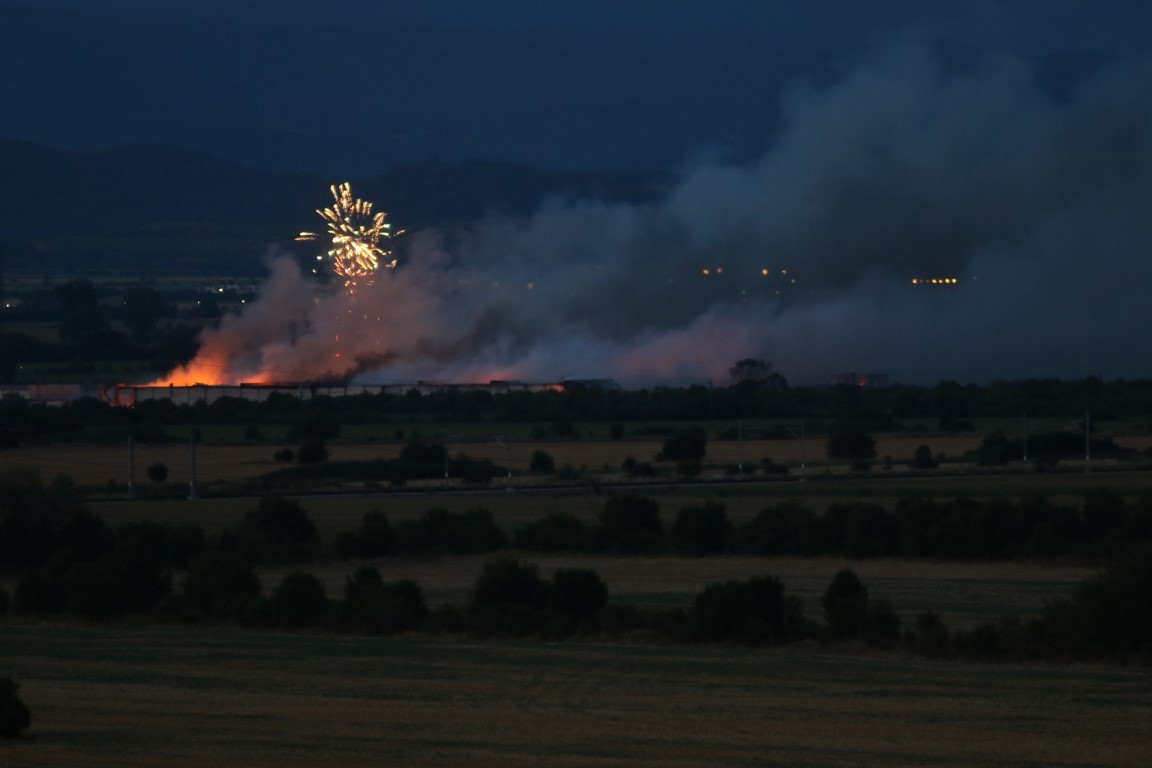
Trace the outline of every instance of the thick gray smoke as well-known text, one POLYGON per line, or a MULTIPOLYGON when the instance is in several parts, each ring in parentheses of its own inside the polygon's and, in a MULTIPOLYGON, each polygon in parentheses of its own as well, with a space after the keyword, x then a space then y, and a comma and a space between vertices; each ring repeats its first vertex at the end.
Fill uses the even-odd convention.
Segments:
POLYGON ((1051 376, 1150 376, 1152 281, 1152 67, 1126 60, 1057 98, 1038 85, 1026 62, 991 55, 964 67, 944 67, 929 45, 908 44, 874 58, 829 87, 797 85, 784 96, 784 124, 770 151, 749 167, 707 162, 688 169, 661 202, 640 206, 583 201, 550 202, 528 220, 491 218, 448 247, 434 231, 413 235, 407 260, 354 299, 323 294, 282 264, 258 306, 224 326, 232 357, 286 379, 350 373, 370 381, 613 378, 626 382, 705 378, 726 383, 728 368, 741 357, 764 358, 794 383, 814 383, 841 371, 877 372, 905 382, 1051 376), (958 278, 950 287, 912 285, 913 279, 958 278), (331 364, 333 335, 340 333, 341 363, 331 364))

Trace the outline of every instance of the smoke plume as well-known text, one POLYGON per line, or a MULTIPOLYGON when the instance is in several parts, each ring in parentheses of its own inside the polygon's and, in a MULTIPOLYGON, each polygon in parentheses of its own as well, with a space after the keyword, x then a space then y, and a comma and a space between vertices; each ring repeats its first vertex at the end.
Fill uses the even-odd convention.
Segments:
POLYGON ((911 41, 880 52, 830 85, 795 84, 783 97, 783 121, 769 151, 749 166, 706 161, 687 168, 659 201, 643 205, 553 199, 527 220, 492 217, 450 240, 433 230, 411 235, 404 262, 352 296, 320 288, 302 276, 289 259, 278 259, 259 301, 204 336, 202 356, 234 380, 259 370, 266 381, 353 375, 364 381, 611 378, 630 383, 711 379, 723 384, 734 360, 764 358, 792 382, 813 383, 841 371, 878 372, 908 383, 1005 377, 1152 376, 1148 315, 1152 300, 1152 69, 1144 61, 1124 60, 1057 96, 1041 86, 1029 63, 1007 55, 981 55, 961 64, 945 61, 932 44, 911 41), (957 278, 956 285, 912 284, 934 278, 957 278))

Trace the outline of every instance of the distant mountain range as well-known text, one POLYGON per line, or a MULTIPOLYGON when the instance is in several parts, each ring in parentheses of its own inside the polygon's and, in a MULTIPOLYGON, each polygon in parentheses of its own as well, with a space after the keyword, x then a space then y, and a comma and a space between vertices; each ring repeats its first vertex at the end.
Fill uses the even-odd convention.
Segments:
POLYGON ((161 262, 182 269, 217 271, 223 265, 258 268, 264 244, 278 240, 290 241, 298 231, 322 226, 313 211, 330 203, 329 185, 350 180, 355 195, 371 201, 398 227, 413 230, 433 226, 455 226, 476 220, 491 212, 526 216, 550 196, 638 201, 656 196, 662 181, 651 176, 560 173, 510 163, 430 161, 397 165, 380 174, 359 179, 327 178, 317 174, 273 171, 231 163, 199 151, 167 146, 142 145, 95 152, 64 151, 22 141, 0 140, 0 254, 6 270, 35 271, 37 264, 53 272, 86 267, 135 271, 161 262), (235 264, 248 251, 250 264, 235 264), (34 254, 49 255, 48 259, 28 260, 34 254))

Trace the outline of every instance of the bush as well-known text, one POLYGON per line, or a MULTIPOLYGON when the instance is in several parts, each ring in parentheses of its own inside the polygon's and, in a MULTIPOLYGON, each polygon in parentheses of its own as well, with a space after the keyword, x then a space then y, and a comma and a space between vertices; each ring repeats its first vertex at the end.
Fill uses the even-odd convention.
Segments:
POLYGON ((285 575, 271 596, 271 606, 273 617, 277 624, 291 628, 299 628, 315 624, 327 613, 330 603, 322 583, 316 576, 300 571, 295 571, 285 575))
POLYGON ((470 594, 466 620, 469 630, 480 635, 500 634, 523 636, 538 630, 543 622, 543 610, 548 600, 548 585, 540 578, 536 565, 509 558, 502 558, 485 564, 470 594))
POLYGON ((549 474, 555 472, 555 466, 553 457, 549 454, 539 450, 535 450, 532 455, 530 461, 529 468, 531 472, 545 474, 549 474))
POLYGON ((590 618, 603 609, 607 602, 609 591, 608 586, 593 569, 559 569, 554 573, 549 591, 548 606, 549 610, 567 617, 575 624, 590 618))
POLYGON ((461 479, 464 484, 489 484, 495 476, 496 472, 496 467, 491 461, 487 460, 468 462, 461 479))
POLYGON ((310 439, 304 441, 297 450, 296 455, 296 461, 301 464, 318 464, 327 461, 329 455, 323 441, 318 439, 310 439))
POLYGON ((431 551, 436 551, 460 554, 495 551, 504 548, 507 542, 504 532, 496 525, 492 513, 484 508, 458 513, 452 513, 442 507, 429 510, 418 520, 403 520, 396 525, 397 551, 408 554, 431 551))
POLYGON ((196 556, 190 564, 183 586, 184 595, 190 607, 211 616, 223 616, 228 614, 233 607, 247 598, 258 596, 261 588, 260 581, 252 565, 233 552, 209 551, 196 556))
MULTIPOLYGON (((183 557, 186 564, 188 556, 174 549, 158 552, 139 539, 122 538, 115 550, 104 555, 98 562, 98 566, 113 578, 116 584, 118 608, 123 612, 147 613, 170 594, 172 587, 170 568, 177 567, 175 561, 183 557)), ((172 541, 169 546, 180 543, 172 541)))
POLYGON ((829 459, 861 459, 871 459, 876 456, 875 441, 871 436, 862 429, 848 425, 841 425, 834 430, 828 439, 826 446, 826 454, 829 459))
POLYGON ((10 598, 8 592, 0 585, 0 617, 4 616, 8 612, 10 605, 10 598))
POLYGON ((296 502, 280 497, 265 497, 260 500, 257 509, 246 514, 237 529, 236 536, 240 548, 244 555, 255 562, 279 563, 296 562, 314 557, 319 547, 319 541, 316 527, 308 515, 296 502))
POLYGON ((552 513, 540 519, 523 525, 514 532, 514 542, 516 547, 523 550, 548 552, 580 550, 588 545, 588 528, 579 518, 567 513, 552 513))
POLYGON ((1152 550, 1142 547, 1128 555, 1125 559, 1096 578, 1079 586, 1071 601, 1048 606, 1047 617, 1052 641, 1059 650, 1076 655, 1091 655, 1145 653, 1152 647, 1152 550))
POLYGON ((1106 488, 1094 488, 1085 493, 1082 511, 1084 530, 1090 539, 1098 539, 1121 531, 1129 520, 1129 511, 1122 497, 1113 490, 1106 488))
POLYGON ((678 552, 695 555, 721 554, 727 550, 732 529, 723 505, 707 501, 703 507, 685 507, 680 510, 671 528, 670 537, 673 549, 678 552))
POLYGON ((63 569, 75 562, 96 560, 101 554, 113 548, 115 540, 114 533, 101 518, 86 509, 78 509, 68 514, 57 528, 55 547, 51 559, 51 565, 58 569, 63 569))
POLYGON ((293 425, 289 427, 288 436, 289 440, 318 441, 322 444, 326 440, 338 437, 340 433, 340 427, 331 413, 324 410, 310 410, 301 414, 293 425))
POLYGON ((805 623, 798 599, 786 596, 783 582, 774 577, 753 577, 746 582, 732 581, 709 584, 696 598, 690 617, 693 635, 698 639, 716 641, 736 641, 753 644, 780 643, 798 639, 804 634, 805 623))
POLYGON ((827 552, 828 546, 824 520, 801 502, 786 502, 775 506, 764 509, 758 516, 741 527, 736 536, 736 547, 739 551, 757 555, 778 554, 798 554, 809 555, 827 552))
POLYGON ((360 529, 355 532, 344 532, 337 535, 334 546, 335 553, 342 559, 357 557, 373 559, 394 553, 397 548, 398 537, 396 531, 388 522, 384 515, 378 511, 372 511, 363 516, 360 529))
POLYGON ((282 448, 273 453, 273 460, 282 463, 292 463, 295 459, 295 452, 289 448, 282 448))
POLYGON ((363 631, 375 634, 407 631, 418 627, 430 616, 422 589, 415 581, 403 580, 391 583, 384 583, 378 571, 370 567, 360 569, 346 579, 345 590, 344 616, 346 623, 363 631))
POLYGON ((156 484, 161 484, 167 481, 169 472, 166 464, 159 462, 150 465, 147 469, 147 475, 150 481, 156 484))
POLYGON ((7 738, 12 738, 17 736, 31 725, 31 716, 29 711, 19 695, 19 685, 9 678, 0 678, 0 737, 7 738))
POLYGON ((838 572, 824 594, 823 605, 829 636, 833 638, 862 637, 865 628, 868 608, 868 592, 855 573, 849 569, 844 569, 838 572))
POLYGON ((118 549, 137 546, 143 549, 161 568, 186 568, 193 557, 203 551, 206 545, 206 538, 203 530, 195 526, 164 524, 147 521, 123 524, 117 529, 118 549))
POLYGON ((921 445, 916 448, 911 465, 912 469, 933 469, 937 467, 937 463, 929 446, 925 445, 921 445))
POLYGON ((36 615, 46 615, 61 612, 65 606, 66 596, 62 587, 56 580, 51 572, 46 569, 37 569, 26 572, 16 583, 14 591, 14 610, 18 613, 36 615))
POLYGON ((704 458, 706 451, 707 439, 703 429, 694 428, 680 432, 665 441, 660 452, 656 456, 656 461, 667 462, 699 461, 704 458))
POLYGON ((905 641, 911 648, 909 649, 931 658, 943 657, 948 653, 950 644, 950 637, 947 629, 940 617, 934 612, 924 612, 917 616, 914 632, 910 629, 905 641))
POLYGON ((611 496, 606 502, 599 515, 596 536, 602 548, 610 551, 624 553, 649 553, 662 551, 664 542, 664 530, 657 501, 649 497, 633 495, 611 496))

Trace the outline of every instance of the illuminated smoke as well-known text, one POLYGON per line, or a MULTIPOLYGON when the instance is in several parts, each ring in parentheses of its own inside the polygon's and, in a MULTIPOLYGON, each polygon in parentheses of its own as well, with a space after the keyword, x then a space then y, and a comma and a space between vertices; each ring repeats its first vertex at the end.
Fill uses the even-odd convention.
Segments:
POLYGON ((1147 310, 1152 300, 1152 68, 1132 61, 1098 73, 1059 98, 1041 87, 1028 64, 1007 56, 981 56, 962 66, 945 66, 929 45, 914 43, 891 47, 830 86, 795 85, 784 95, 782 128, 768 153, 752 164, 702 163, 686 169, 663 198, 648 205, 553 200, 523 221, 492 215, 449 242, 429 230, 410 236, 410 261, 386 272, 354 298, 327 292, 280 259, 259 302, 204 336, 201 356, 234 381, 255 370, 263 380, 294 381, 338 375, 367 381, 616 378, 628 383, 711 379, 723 384, 734 360, 762 357, 793 382, 819 382, 835 371, 879 372, 899 381, 984 380, 999 376, 1152 376, 1147 310), (333 319, 352 313, 361 321, 341 337, 342 357, 332 360, 333 319), (912 284, 925 276, 957 280, 943 288, 912 284))

